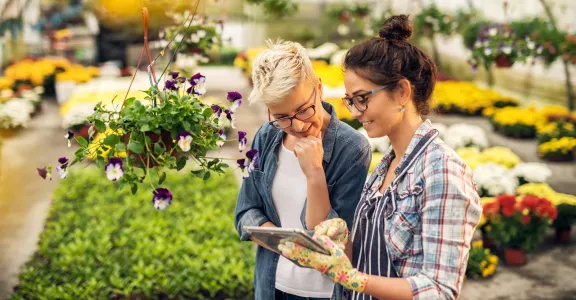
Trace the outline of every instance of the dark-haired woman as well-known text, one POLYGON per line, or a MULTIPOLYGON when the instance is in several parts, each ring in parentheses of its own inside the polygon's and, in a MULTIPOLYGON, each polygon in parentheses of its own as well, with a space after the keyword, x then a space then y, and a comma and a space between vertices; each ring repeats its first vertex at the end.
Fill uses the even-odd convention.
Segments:
POLYGON ((466 268, 472 236, 482 212, 480 199, 473 183, 471 171, 454 151, 443 143, 429 121, 422 118, 430 112, 430 98, 435 85, 436 67, 433 61, 422 51, 407 41, 412 34, 407 15, 393 16, 385 22, 377 37, 362 42, 349 49, 344 62, 346 95, 343 99, 353 116, 358 118, 371 138, 389 136, 391 147, 368 180, 356 211, 351 236, 343 235, 345 223, 334 220, 325 221, 316 227, 315 236, 332 254, 324 255, 292 243, 280 245, 284 255, 306 264, 325 274, 348 289, 347 299, 454 299, 459 296, 466 268), (352 258, 347 257, 343 250, 352 246, 352 258))

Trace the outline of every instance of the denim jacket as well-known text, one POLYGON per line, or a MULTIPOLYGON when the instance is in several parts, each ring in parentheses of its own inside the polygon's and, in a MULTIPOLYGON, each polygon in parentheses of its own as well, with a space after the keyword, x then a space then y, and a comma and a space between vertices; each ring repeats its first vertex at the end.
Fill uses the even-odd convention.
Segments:
MULTIPOLYGON (((332 115, 323 139, 323 167, 325 172, 331 206, 327 219, 336 218, 342 218, 347 222, 348 228, 352 228, 353 216, 366 180, 371 158, 371 148, 367 139, 351 127, 338 119, 334 108, 330 104, 322 102, 324 109, 332 115)), ((236 206, 234 223, 242 241, 249 241, 249 234, 243 230, 243 226, 259 226, 268 221, 281 228, 280 220, 274 206, 271 193, 271 187, 277 167, 278 151, 284 136, 284 132, 266 123, 258 131, 251 146, 259 151, 259 160, 256 167, 242 183, 236 206)), ((276 271, 279 255, 259 246, 256 255, 255 278, 255 300, 269 300, 275 298, 275 281, 276 271)), ((336 284, 333 298, 341 299, 342 287, 336 284)), ((302 207, 301 220, 304 229, 308 229, 305 222, 306 206, 302 207)))

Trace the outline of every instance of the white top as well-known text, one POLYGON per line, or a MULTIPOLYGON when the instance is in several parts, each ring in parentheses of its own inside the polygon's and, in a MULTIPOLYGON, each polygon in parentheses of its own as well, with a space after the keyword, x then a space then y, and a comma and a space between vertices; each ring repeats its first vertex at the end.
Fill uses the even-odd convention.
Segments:
MULTIPOLYGON (((290 151, 282 145, 279 152, 278 167, 272 185, 271 190, 273 202, 281 222, 281 226, 285 228, 298 228, 303 229, 300 219, 301 213, 304 207, 307 193, 306 177, 300 167, 298 160, 292 151, 290 151)), ((330 298, 333 292, 334 284, 332 280, 313 269, 300 267, 284 257, 280 256, 277 267, 275 289, 294 295, 302 297, 323 298, 330 298)))

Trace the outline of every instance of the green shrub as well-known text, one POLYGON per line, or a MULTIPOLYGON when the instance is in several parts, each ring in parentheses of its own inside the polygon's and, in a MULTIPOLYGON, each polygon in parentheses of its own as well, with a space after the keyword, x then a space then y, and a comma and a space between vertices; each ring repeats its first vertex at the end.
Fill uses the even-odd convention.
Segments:
POLYGON ((151 193, 144 191, 132 196, 128 190, 121 191, 107 180, 104 174, 92 169, 73 174, 56 188, 50 214, 40 238, 38 251, 24 267, 12 299, 201 299, 236 299, 253 298, 253 279, 254 253, 251 243, 240 242, 233 225, 233 211, 237 193, 236 180, 232 174, 216 176, 205 182, 187 174, 169 173, 168 187, 174 195, 173 203, 165 212, 153 209, 151 193))

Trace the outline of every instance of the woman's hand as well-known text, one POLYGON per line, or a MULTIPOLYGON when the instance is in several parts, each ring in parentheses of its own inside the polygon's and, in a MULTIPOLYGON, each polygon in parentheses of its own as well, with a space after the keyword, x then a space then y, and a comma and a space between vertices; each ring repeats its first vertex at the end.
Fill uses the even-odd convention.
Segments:
POLYGON ((318 236, 317 239, 330 253, 330 255, 321 254, 299 245, 290 242, 286 242, 278 246, 284 256, 300 263, 300 264, 309 266, 326 275, 336 282, 341 284, 346 288, 360 292, 363 292, 368 282, 368 275, 360 272, 353 267, 349 259, 345 254, 342 248, 339 246, 327 236, 318 236))
POLYGON ((319 133, 317 137, 309 136, 305 138, 301 138, 296 141, 294 148, 294 152, 298 159, 301 168, 306 177, 309 178, 317 173, 315 172, 323 171, 322 162, 324 153, 322 144, 321 133, 319 133))
POLYGON ((316 237, 323 236, 327 236, 339 246, 344 249, 349 237, 349 231, 347 227, 347 223, 343 219, 339 218, 334 218, 324 221, 316 226, 315 225, 314 236, 316 237))

